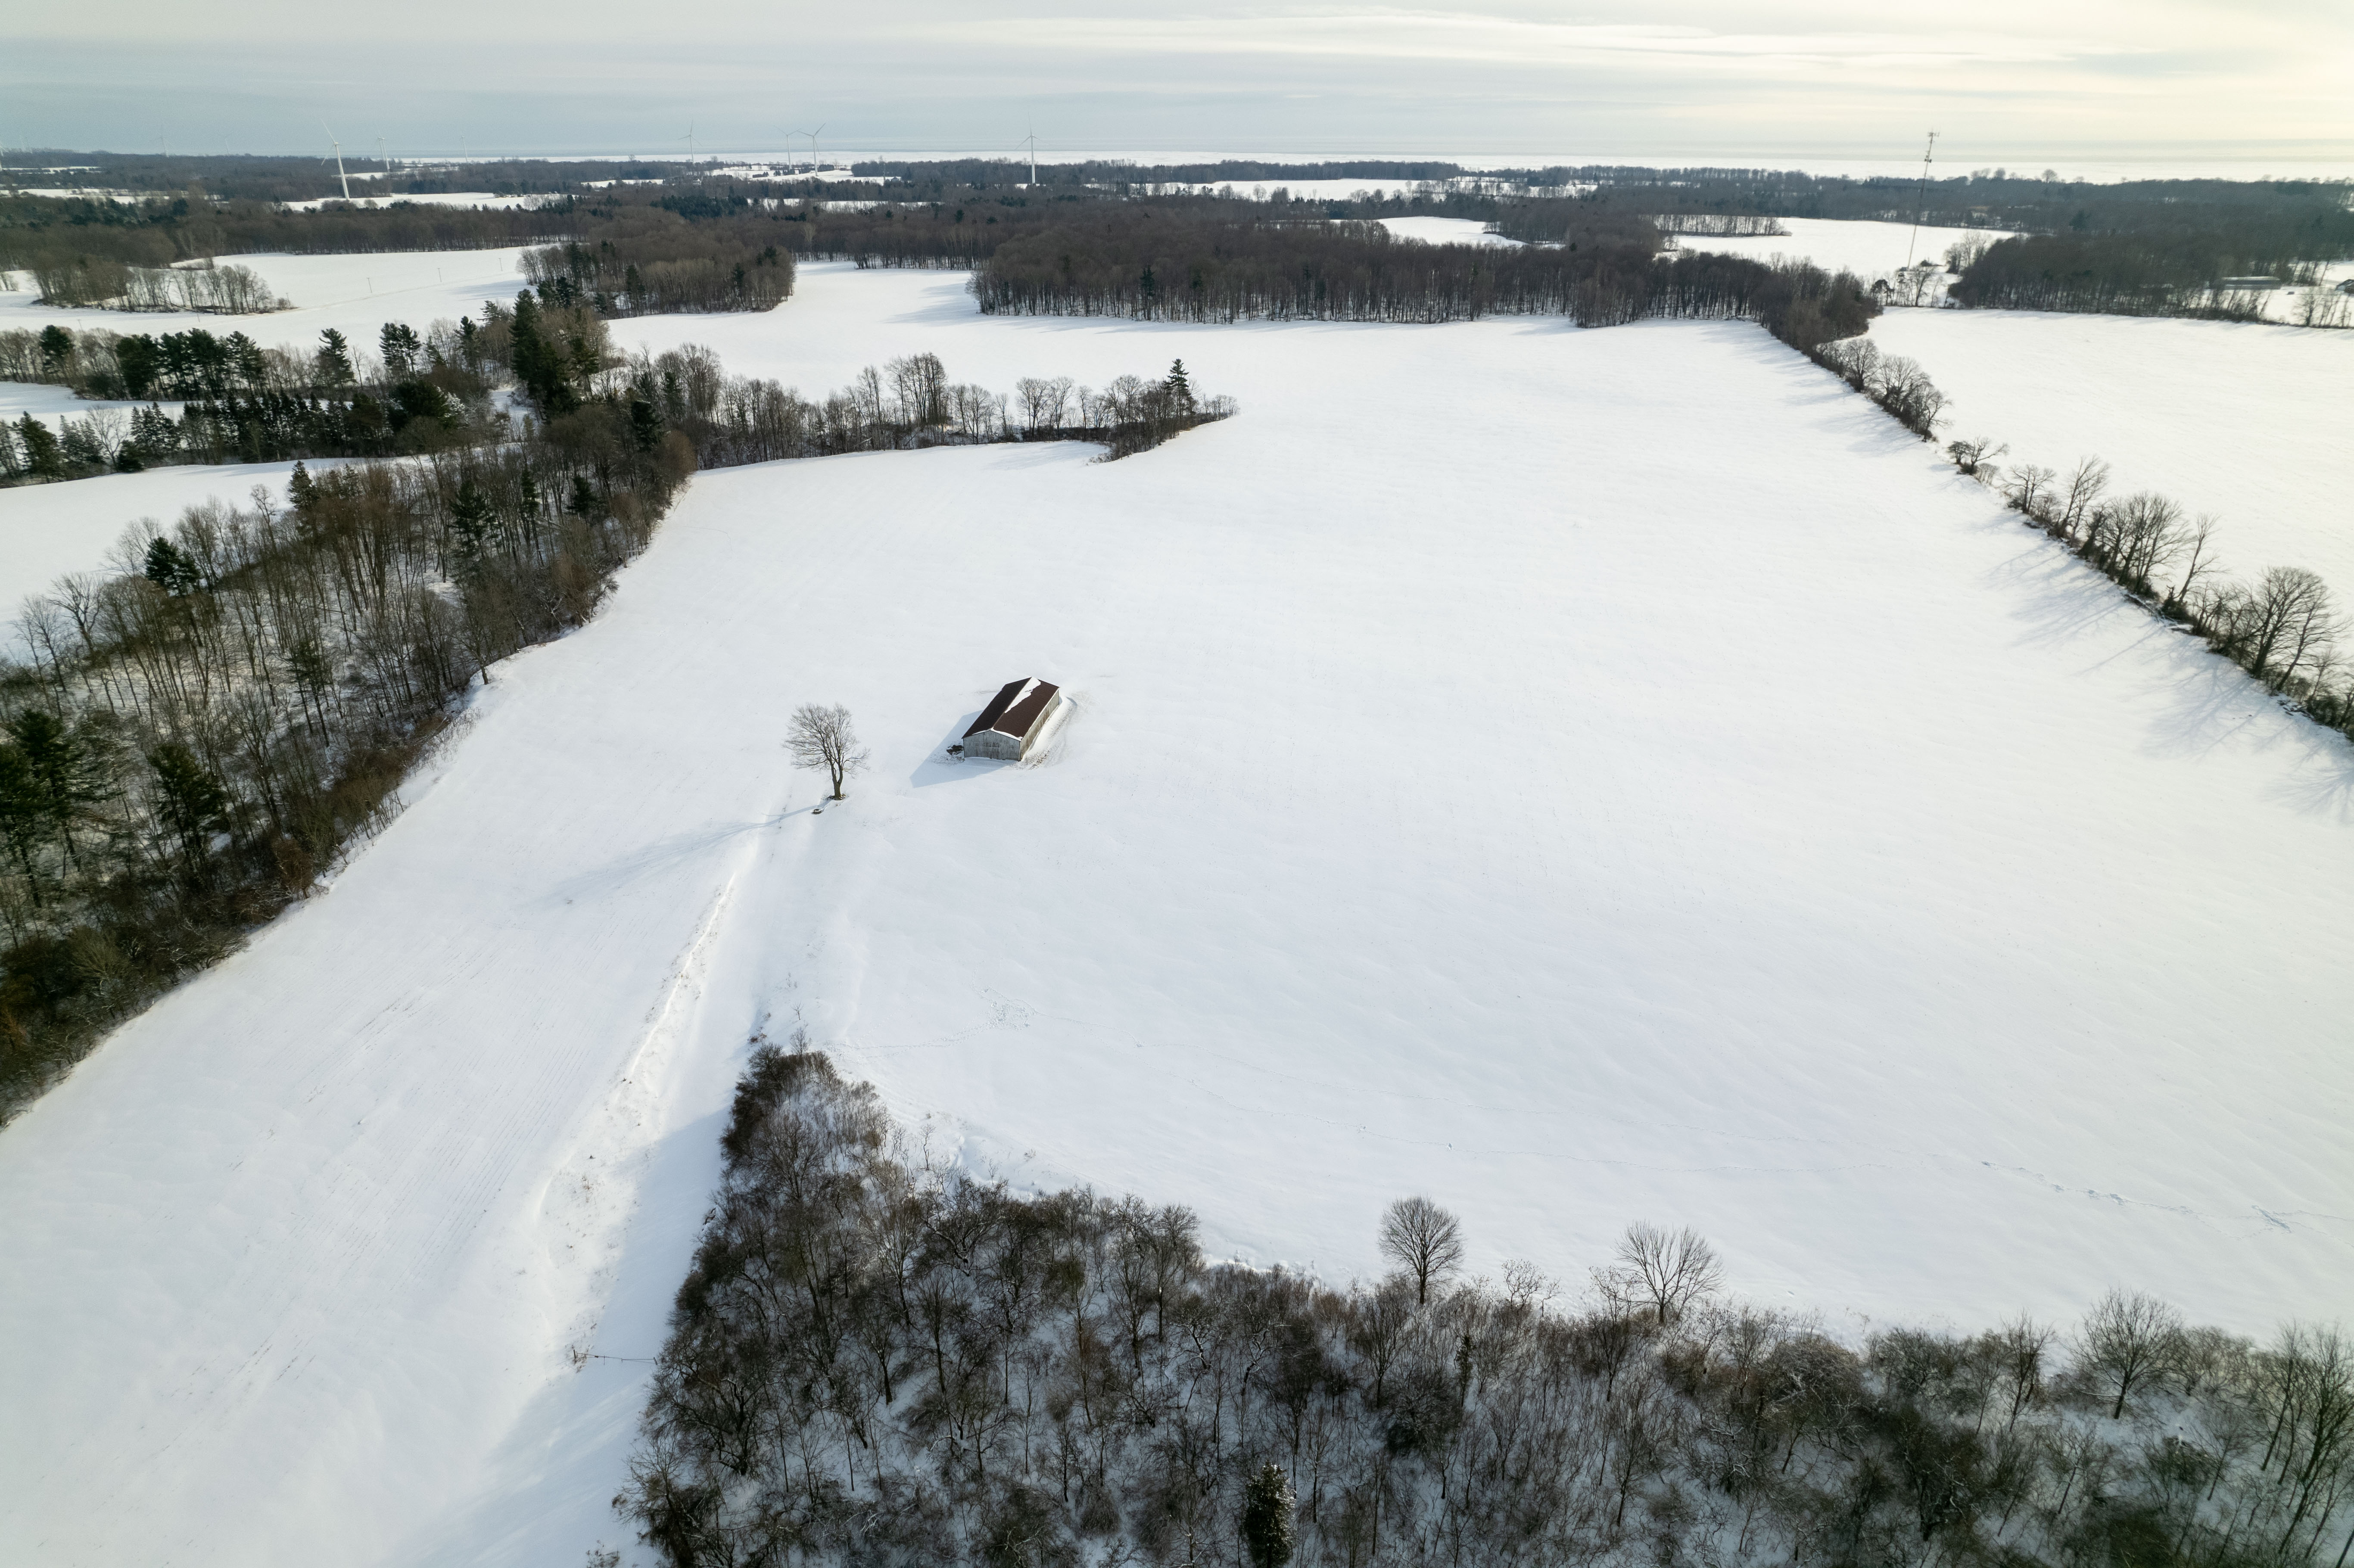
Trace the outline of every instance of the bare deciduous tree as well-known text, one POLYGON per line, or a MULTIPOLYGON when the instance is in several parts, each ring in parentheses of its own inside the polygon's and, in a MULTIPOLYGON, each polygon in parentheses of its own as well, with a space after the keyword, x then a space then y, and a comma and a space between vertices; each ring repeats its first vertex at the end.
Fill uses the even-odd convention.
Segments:
POLYGON ((2034 464, 2021 464, 2013 469, 2004 493, 2009 504, 2032 521, 2041 524, 2049 522, 2052 502, 2052 488, 2056 477, 2052 470, 2034 464))
POLYGON ((1606 1299, 1650 1311, 1661 1326, 1675 1320, 1691 1307, 1713 1296, 1723 1286, 1723 1267, 1711 1245, 1688 1227, 1671 1233, 1645 1223, 1630 1225, 1622 1238, 1615 1265, 1596 1273, 1596 1282, 1606 1299))
POLYGON ((1024 429, 1029 431, 1059 430, 1065 422, 1074 385, 1072 377, 1061 376, 1049 379, 1023 378, 1015 385, 1021 404, 1024 429))
POLYGON ((2087 523, 2086 555, 2109 571, 2112 577, 2136 591, 2149 592, 2150 578, 2180 554, 2184 542, 2179 531, 2182 512, 2177 503, 2152 493, 2140 493, 2095 510, 2087 523))
POLYGON ((2057 497, 2053 520, 2063 536, 2073 538, 2085 524, 2108 482, 2109 465, 2094 458, 2082 459, 2057 497))
POLYGON ((2212 515, 2201 514, 2183 537, 2183 547, 2189 557, 2184 571, 2168 596, 2168 604, 2178 607, 2188 607, 2196 605, 2201 579, 2217 572, 2221 568, 2213 552, 2212 538, 2218 522, 2212 515))
POLYGON ((2253 589, 2236 591, 2220 605, 2224 641, 2237 652, 2251 671, 2277 687, 2285 687, 2335 644, 2337 629, 2327 585, 2317 574, 2300 567, 2270 567, 2253 589))
POLYGON ((2114 1391, 2112 1419, 2120 1418, 2130 1393, 2162 1376, 2176 1351, 2182 1330, 2179 1316, 2172 1307, 2142 1292, 2126 1293, 2113 1289, 2085 1316, 2078 1356, 2079 1366, 2105 1392, 2114 1391))
POLYGON ((1960 471, 1976 479, 1982 484, 1991 485, 2000 470, 1993 461, 2008 451, 2007 445, 1998 446, 1991 437, 1982 436, 1974 440, 1958 440, 1948 444, 1946 451, 1960 471))
POLYGON ((793 714, 785 744, 796 768, 826 769, 831 780, 832 799, 843 800, 845 779, 864 769, 869 754, 859 747, 850 711, 843 705, 826 707, 805 704, 793 714))
POLYGON ((1459 1268, 1464 1252, 1457 1217, 1426 1198, 1416 1196, 1394 1202, 1384 1214, 1378 1239, 1382 1252, 1396 1263, 1415 1280, 1418 1304, 1426 1304, 1430 1285, 1442 1281, 1459 1268))

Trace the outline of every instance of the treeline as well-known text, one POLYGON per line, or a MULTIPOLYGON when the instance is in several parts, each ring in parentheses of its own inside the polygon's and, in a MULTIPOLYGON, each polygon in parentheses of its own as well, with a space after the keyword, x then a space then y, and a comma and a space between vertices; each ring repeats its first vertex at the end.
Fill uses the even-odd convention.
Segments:
POLYGON ((602 402, 552 421, 529 440, 296 477, 284 509, 260 490, 250 505, 193 507, 171 530, 134 529, 110 572, 79 574, 28 606, 18 629, 30 660, 0 671, 0 831, 6 867, 0 878, 0 1115, 14 1111, 84 1053, 101 1033, 311 888, 316 874, 383 819, 404 773, 441 728, 467 685, 497 659, 586 620, 611 570, 640 549, 693 461, 682 438, 646 440, 624 409, 602 402))
POLYGON ((2192 516, 2171 499, 2147 491, 2116 497, 2109 493, 2110 468, 2096 459, 2085 459, 2065 476, 2038 465, 2019 465, 2005 478, 1990 461, 1998 452, 1984 440, 1954 443, 1947 450, 1959 467, 2000 490, 2013 510, 2093 565, 2147 607, 2190 630, 2306 715, 2354 739, 2354 675, 2338 663, 2345 628, 2325 579, 2306 568, 2274 566, 2251 585, 2222 576, 2216 548, 2216 519, 2192 516))
POLYGON ((338 207, 301 213, 254 201, 212 201, 200 192, 140 203, 0 196, 0 268, 22 270, 58 281, 67 292, 105 298, 109 266, 154 270, 224 255, 262 253, 325 254, 484 249, 535 243, 573 229, 568 197, 553 198, 547 210, 472 209, 415 206, 372 208, 338 207))
POLYGON ((1814 175, 1792 171, 1630 168, 1601 165, 1551 168, 1530 175, 1537 184, 1577 185, 1588 204, 1656 215, 1747 215, 1784 217, 1921 221, 1938 227, 2009 229, 2040 234, 2132 235, 2166 245, 2191 241, 2219 245, 2237 260, 2228 270, 2269 271, 2274 265, 2354 256, 2354 215, 2346 181, 2152 180, 2098 185, 1992 170, 1929 180, 1925 189, 1917 177, 1814 175))
POLYGON ((1650 220, 1661 233, 1682 235, 1723 237, 1787 237, 1790 232, 1776 217, 1723 213, 1677 213, 1655 216, 1650 220))
MULTIPOLYGON (((1965 306, 2148 315, 2187 315, 2245 321, 2265 320, 2261 293, 2233 290, 2223 280, 2241 277, 2319 281, 2317 269, 2270 254, 2252 251, 2231 234, 2199 233, 2163 238, 2135 235, 2013 237, 1990 245, 1970 261, 1948 293, 1965 306)), ((2338 324, 2317 320, 2306 324, 2338 324)))
POLYGON ((601 238, 533 249, 524 255, 524 274, 546 296, 552 291, 561 302, 587 302, 603 316, 768 310, 790 297, 795 280, 794 257, 774 238, 760 246, 737 228, 694 228, 673 213, 643 208, 614 219, 601 238))
POLYGON ((918 449, 937 445, 1072 440, 1103 443, 1114 458, 1147 450, 1187 429, 1229 417, 1236 410, 1230 397, 1197 396, 1181 360, 1158 380, 1124 375, 1098 392, 1064 377, 1023 379, 1011 398, 976 385, 952 382, 938 355, 917 353, 863 371, 851 386, 814 402, 770 379, 729 377, 710 348, 692 344, 657 355, 642 355, 627 370, 633 397, 655 408, 689 440, 702 466, 710 467, 854 452, 918 449))
POLYGON ((1591 326, 1660 317, 1755 319, 1801 348, 1863 331, 1878 308, 1854 278, 1806 266, 1773 267, 1746 259, 1709 254, 1656 257, 1649 245, 1503 249, 1432 246, 1394 239, 1374 224, 1180 224, 1114 216, 1111 220, 1063 228, 1002 245, 976 273, 972 287, 985 313, 1104 315, 1163 320, 1306 319, 1440 322, 1502 313, 1562 313, 1591 326))
POLYGON ((2354 1350, 2337 1328, 2289 1325, 2265 1346, 2185 1323, 2160 1301, 2112 1291, 2070 1336, 2024 1318, 1974 1334, 1890 1328, 1845 1344, 1806 1316, 1726 1298, 1719 1262, 1699 1237, 1634 1225, 1580 1309, 1531 1266, 1458 1284, 1464 1241, 1454 1218, 1422 1199, 1392 1205, 1380 1237, 1398 1273, 1348 1287, 1204 1259, 1192 1213, 1076 1190, 1026 1196, 911 1154, 869 1087, 846 1084, 797 1037, 790 1053, 758 1043, 721 1142, 726 1165, 659 1357, 620 1511, 671 1568, 772 1563, 1064 1565, 1096 1563, 1502 1565, 1598 1563, 1854 1565, 1934 1562, 2095 1568, 2320 1568, 2339 1555, 2354 1494, 2354 1350))
POLYGON ((202 264, 177 268, 142 268, 102 260, 35 269, 32 279, 44 304, 72 307, 104 307, 133 312, 193 312, 231 314, 262 313, 286 308, 257 273, 243 266, 202 264))
MULTIPOLYGON (((2216 518, 2190 515, 2179 503, 2152 492, 2111 495, 2109 464, 2088 457, 2064 476, 2047 467, 2021 463, 2006 473, 1997 461, 2008 450, 1982 438, 1947 443, 1946 453, 1962 473, 1999 491, 2012 509, 2110 578, 2146 609, 2189 630, 2307 717, 2354 740, 2354 671, 2341 666, 2339 651, 2347 630, 2326 580, 2306 567, 2271 567, 2253 585, 2224 577, 2218 554, 2216 518)), ((1872 398, 1916 435, 1933 440, 1943 419, 1944 396, 1915 361, 1883 355, 1860 336, 1821 344, 1809 355, 1872 398)))
POLYGON ((404 323, 386 323, 372 356, 330 328, 312 354, 260 345, 240 332, 220 338, 200 328, 157 335, 72 331, 61 326, 0 334, 0 376, 69 386, 84 396, 108 399, 183 398, 177 416, 153 401, 146 408, 102 410, 63 419, 55 433, 30 413, 0 429, 0 483, 56 481, 175 463, 263 462, 317 457, 366 457, 431 451, 496 437, 504 423, 490 395, 513 374, 541 408, 562 412, 577 406, 607 360, 608 329, 589 309, 537 302, 526 290, 511 311, 487 302, 481 320, 436 323, 424 335, 404 323))
MULTIPOLYGON (((17 184, 51 187, 67 182, 25 170, 27 161, 78 169, 70 182, 80 185, 174 196, 196 185, 219 199, 288 202, 340 196, 343 186, 330 157, 258 154, 169 154, 10 148, 5 177, 17 184)), ((390 171, 375 158, 352 155, 345 160, 354 195, 384 196, 481 190, 504 196, 561 193, 593 180, 656 178, 681 173, 681 165, 633 160, 511 160, 448 164, 395 159, 390 171)))
MULTIPOLYGON (((1223 160, 1213 164, 1141 164, 1129 160, 1092 159, 1036 164, 1041 185, 1283 185, 1307 180, 1363 180, 1369 186, 1450 180, 1467 173, 1459 165, 1441 161, 1350 160, 1312 163, 1275 163, 1249 160, 1223 160)), ((929 161, 863 160, 851 166, 861 177, 910 181, 938 179, 977 186, 1027 184, 1033 165, 1017 158, 929 161)))

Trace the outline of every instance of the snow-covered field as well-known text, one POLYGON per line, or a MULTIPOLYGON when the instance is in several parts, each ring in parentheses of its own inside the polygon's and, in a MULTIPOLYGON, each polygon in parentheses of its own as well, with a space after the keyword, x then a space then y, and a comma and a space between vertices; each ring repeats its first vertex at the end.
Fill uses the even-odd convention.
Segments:
POLYGON ((1396 237, 1416 239, 1435 244, 1464 244, 1497 247, 1516 247, 1523 242, 1486 231, 1488 226, 1479 221, 1435 217, 1406 217, 1378 220, 1384 228, 1396 237))
MULTIPOLYGON (((149 517, 168 528, 186 508, 213 499, 245 505, 255 485, 265 485, 281 503, 293 464, 288 463, 178 466, 55 483, 0 488, 0 628, 16 615, 28 596, 48 592, 66 574, 101 569, 129 524, 149 517)), ((313 460, 312 470, 335 466, 338 460, 313 460)), ((22 654, 12 633, 2 631, 13 652, 22 654)))
POLYGON ((2064 471, 2087 455, 2107 460, 2119 491, 2155 490, 2221 520, 2218 536, 2227 569, 2251 579, 2269 566, 2296 565, 2317 570, 2354 605, 2354 448, 2346 435, 2348 410, 2354 409, 2354 332, 2165 319, 2012 312, 1898 310, 1876 319, 1870 334, 1883 351, 1916 358, 1950 398, 1948 432, 1956 437, 1988 435, 2011 447, 2005 463, 2034 462, 2064 471))
MULTIPOLYGON (((94 412, 108 411, 125 416, 133 410, 150 406, 144 401, 92 399, 77 397, 70 388, 51 384, 0 381, 0 421, 12 422, 27 412, 56 428, 68 417, 78 419, 94 412)), ((168 400, 158 405, 176 416, 185 406, 176 400, 168 400)))
POLYGON ((2006 232, 1923 226, 1915 232, 1912 225, 1883 221, 1784 218, 1779 221, 1790 233, 1778 237, 1675 236, 1678 246, 1686 250, 1742 255, 1764 261, 1778 257, 1808 260, 1830 270, 1845 269, 1869 280, 1907 266, 1909 260, 1943 260, 1949 247, 1974 234, 2001 238, 2006 232))
POLYGON ((2354 757, 2137 611, 1820 371, 1740 324, 1182 327, 975 316, 954 275, 811 267, 796 301, 771 315, 616 323, 622 335, 714 340, 731 363, 822 391, 890 354, 932 348, 960 380, 1188 367, 1245 414, 1119 465, 1067 445, 862 456, 703 474, 592 626, 507 663, 399 819, 320 896, 129 1026, 0 1138, 0 1559, 44 1563, 581 1562, 619 1480, 643 1362, 654 1350, 716 1167, 715 1138, 748 1035, 805 1022, 813 1038, 973 1165, 1193 1204, 1215 1253, 1363 1274, 1381 1203, 1419 1190, 1462 1212, 1481 1271, 1521 1255, 1575 1282, 1630 1219, 1693 1224, 1719 1242, 1744 1292, 1861 1321, 2073 1312, 2111 1283, 2154 1289, 2236 1329, 2339 1310, 2354 1287, 2354 1164, 2340 1136, 2354 757), (1065 683, 1076 711, 1039 766, 946 765, 939 755, 999 682, 1034 673, 1065 683), (801 701, 848 703, 875 761, 836 810, 777 744, 801 701))
MULTIPOLYGON (((546 205, 551 198, 546 196, 501 196, 486 192, 407 194, 378 196, 357 196, 348 198, 348 205, 356 207, 387 207, 402 204, 481 209, 508 210, 535 208, 546 205)), ((312 211, 330 205, 346 203, 346 198, 339 196, 283 203, 288 211, 312 211)))
POLYGON ((197 313, 140 313, 45 306, 22 273, 16 292, 0 291, 0 330, 38 328, 55 322, 80 329, 154 333, 198 327, 218 334, 242 331, 260 344, 316 347, 322 330, 341 330, 356 348, 372 350, 383 323, 400 320, 422 328, 436 320, 479 313, 486 299, 508 306, 524 284, 520 248, 493 249, 340 255, 248 254, 219 257, 220 263, 249 267, 294 309, 256 315, 228 315, 197 313))

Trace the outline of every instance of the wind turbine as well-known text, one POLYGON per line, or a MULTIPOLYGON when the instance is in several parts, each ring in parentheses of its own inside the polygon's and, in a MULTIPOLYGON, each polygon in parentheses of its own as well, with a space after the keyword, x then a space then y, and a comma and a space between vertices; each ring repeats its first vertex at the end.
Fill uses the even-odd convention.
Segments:
POLYGON ((351 200, 348 180, 341 156, 339 142, 335 140, 331 130, 322 122, 323 131, 329 134, 338 169, 344 199, 347 201, 351 200))
POLYGON ((689 130, 682 139, 688 144, 690 164, 694 164, 695 154, 695 121, 691 118, 689 130))
POLYGON ((813 175, 820 172, 818 137, 824 128, 823 122, 817 129, 806 133, 810 136, 811 147, 811 167, 813 175))
POLYGON ((1028 122, 1029 133, 1025 139, 1030 154, 1031 177, 1030 185, 1034 187, 1038 184, 1035 154, 1034 121, 1028 122))

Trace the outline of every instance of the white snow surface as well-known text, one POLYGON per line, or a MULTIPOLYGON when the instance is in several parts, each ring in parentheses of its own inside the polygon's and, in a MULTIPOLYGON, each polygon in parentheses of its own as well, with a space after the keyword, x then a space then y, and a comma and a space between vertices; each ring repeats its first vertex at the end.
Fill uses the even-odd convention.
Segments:
POLYGON ((717 1167, 716 1139, 748 1035, 794 1022, 976 1168, 1193 1204, 1214 1254, 1370 1275, 1380 1205, 1420 1191, 1462 1213, 1480 1272, 1520 1255, 1575 1283, 1631 1219, 1695 1225, 1718 1242, 1740 1290, 1834 1323, 2072 1313, 2112 1283, 2164 1292, 2195 1318, 2255 1331, 2289 1314, 2338 1314, 2354 1287, 2354 1165, 2342 1137, 2354 755, 2139 611, 1816 367, 1739 323, 1179 326, 975 315, 954 274, 808 267, 795 301, 768 315, 618 322, 616 335, 715 341, 731 364, 822 391, 890 355, 932 348, 960 380, 1152 371, 1176 357, 1244 414, 1115 465, 1071 444, 845 457, 701 474, 592 625, 506 662, 394 823, 319 895, 129 1025, 0 1137, 0 1560, 59 1563, 533 1563, 575 1568, 611 1520, 644 1364, 655 1348, 717 1167), (999 684, 1029 674, 1061 684, 1071 716, 1033 765, 947 764, 942 754, 999 684), (837 808, 778 745, 802 701, 849 705, 875 761, 837 808))
POLYGON ((57 323, 81 330, 109 330, 121 334, 169 332, 198 327, 220 335, 240 331, 262 344, 316 348, 322 330, 341 330, 355 349, 373 351, 382 324, 398 320, 423 329, 436 320, 479 314, 486 300, 509 308, 525 283, 519 247, 493 249, 322 255, 244 254, 217 257, 219 264, 249 267, 294 309, 260 314, 231 315, 204 313, 140 313, 42 305, 21 272, 17 292, 0 292, 0 330, 34 329, 57 323))
POLYGON ((1379 219, 1380 224, 1395 237, 1438 244, 1460 244, 1512 248, 1523 242, 1487 231, 1487 225, 1479 221, 1425 216, 1379 219))
MULTIPOLYGON (((67 418, 80 418, 94 412, 108 411, 127 417, 131 412, 151 406, 144 400, 87 399, 77 397, 69 387, 53 384, 0 381, 0 420, 12 422, 27 412, 56 428, 67 418)), ((160 400, 155 404, 176 417, 186 406, 178 400, 160 400)))
MULTIPOLYGON (((0 489, 0 625, 16 616, 27 598, 49 591, 64 575, 101 569, 130 524, 147 517, 168 528, 186 508, 214 499, 244 506, 256 484, 269 487, 274 502, 282 503, 292 462, 160 467, 141 472, 0 489)), ((311 460, 312 471, 335 467, 343 460, 311 460)))
POLYGON ((395 194, 381 196, 356 196, 347 198, 337 196, 281 203, 288 211, 314 211, 334 203, 355 207, 378 208, 405 204, 478 209, 511 210, 538 208, 556 199, 545 195, 502 196, 487 192, 461 192, 457 193, 395 194))
POLYGON ((2217 537, 2226 570, 2251 580, 2274 565, 2316 569, 2354 608, 2354 449, 2346 435, 2348 410, 2354 409, 2354 332, 2158 318, 1967 310, 1891 310, 1873 322, 1870 335, 1882 350, 1917 359, 1950 399, 1946 437, 1990 436, 2010 447, 2005 464, 2033 462, 2065 471, 2085 455, 2110 461, 2115 493, 2154 490, 2220 520, 2217 537))
POLYGON ((1867 280, 1901 270, 1912 260, 1943 261, 1948 247, 1971 235, 2004 238, 2009 231, 1922 226, 1915 234, 1913 225, 1886 221, 1784 218, 1779 220, 1789 234, 1777 237, 1674 236, 1680 249, 1742 255, 1764 261, 1779 257, 1810 260, 1829 270, 1847 270, 1867 280))

